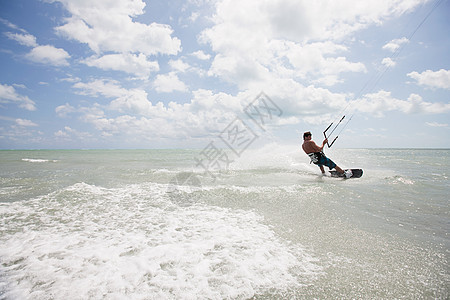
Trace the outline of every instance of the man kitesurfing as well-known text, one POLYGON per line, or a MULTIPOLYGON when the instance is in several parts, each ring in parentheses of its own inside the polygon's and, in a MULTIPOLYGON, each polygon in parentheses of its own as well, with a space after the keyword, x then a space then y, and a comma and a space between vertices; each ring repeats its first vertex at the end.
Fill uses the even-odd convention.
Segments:
MULTIPOLYGON (((329 149, 334 144, 340 134, 345 128, 353 116, 353 114, 343 127, 339 125, 342 123, 346 116, 344 115, 339 120, 335 126, 331 128, 336 121, 332 122, 323 132, 325 139, 320 147, 312 140, 312 135, 310 131, 303 133, 303 141, 302 147, 306 154, 310 157, 312 162, 320 167, 322 174, 325 174, 324 165, 329 168, 332 177, 359 178, 363 175, 363 169, 348 169, 344 170, 335 164, 331 159, 327 158, 323 152, 323 149, 326 143, 329 149), (333 132, 340 126, 340 131, 329 144, 328 137, 332 137, 333 132), (328 135, 326 134, 329 129, 331 130, 328 135), (336 169, 336 171, 332 171, 332 169, 336 169)), ((438 6, 445 1, 441 0, 438 0, 428 13, 408 37, 407 40, 411 40, 414 35, 438 6)), ((371 89, 378 83, 389 67, 387 64, 386 69, 382 70, 376 77, 371 89)), ((368 89, 370 81, 369 80, 360 91, 358 95, 363 95, 364 91, 370 92, 368 89)), ((398 56, 403 47, 401 47, 397 50, 396 50, 393 56, 398 56)), ((342 112, 345 112, 350 105, 350 101, 342 112)))
POLYGON ((312 135, 310 131, 303 133, 303 141, 302 148, 307 155, 311 158, 311 162, 319 166, 323 175, 325 175, 324 165, 328 167, 331 171, 334 167, 338 173, 339 173, 340 177, 344 177, 348 178, 352 177, 352 170, 345 170, 345 171, 338 166, 322 152, 325 145, 328 141, 326 137, 321 146, 319 147, 312 139, 312 135))

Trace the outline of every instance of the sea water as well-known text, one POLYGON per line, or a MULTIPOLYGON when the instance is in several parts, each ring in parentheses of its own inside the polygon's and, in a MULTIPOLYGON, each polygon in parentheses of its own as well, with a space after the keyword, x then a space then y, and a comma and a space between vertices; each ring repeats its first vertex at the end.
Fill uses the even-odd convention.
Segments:
POLYGON ((448 299, 450 294, 449 254, 450 240, 449 193, 450 150, 386 149, 329 149, 326 154, 342 167, 365 169, 362 178, 348 180, 323 176, 298 146, 269 145, 260 149, 248 149, 221 169, 209 170, 197 162, 202 150, 84 150, 0 151, 0 299, 315 299, 448 299))

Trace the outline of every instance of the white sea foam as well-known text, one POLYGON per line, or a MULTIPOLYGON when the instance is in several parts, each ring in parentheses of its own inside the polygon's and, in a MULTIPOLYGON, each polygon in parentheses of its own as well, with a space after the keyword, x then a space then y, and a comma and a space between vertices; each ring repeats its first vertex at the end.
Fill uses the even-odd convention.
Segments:
POLYGON ((166 192, 168 186, 150 183, 110 189, 79 183, 41 198, 28 201, 0 205, 1 242, 0 255, 4 269, 0 279, 4 297, 14 299, 75 299, 102 298, 199 299, 248 298, 268 290, 280 290, 298 287, 312 282, 321 272, 313 257, 298 245, 290 244, 277 236, 258 214, 250 211, 223 208, 195 203, 186 207, 173 204, 166 192))
POLYGON ((414 183, 414 181, 410 179, 400 176, 395 176, 394 180, 395 180, 394 184, 399 183, 401 183, 407 185, 413 185, 414 183))
POLYGON ((26 162, 35 163, 39 163, 54 162, 58 162, 58 160, 41 159, 26 158, 22 158, 22 161, 26 162))

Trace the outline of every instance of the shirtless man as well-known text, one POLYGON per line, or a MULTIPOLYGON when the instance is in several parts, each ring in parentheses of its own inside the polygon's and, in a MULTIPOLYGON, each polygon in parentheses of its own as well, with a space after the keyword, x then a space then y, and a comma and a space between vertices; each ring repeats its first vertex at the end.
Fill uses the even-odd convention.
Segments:
POLYGON ((334 168, 336 169, 338 173, 343 174, 348 178, 352 175, 350 170, 347 172, 345 172, 330 159, 326 157, 324 153, 322 152, 325 144, 327 143, 327 139, 324 140, 321 147, 320 147, 312 140, 312 136, 311 132, 305 132, 303 135, 303 141, 302 148, 306 154, 310 157, 312 162, 317 165, 318 165, 321 170, 322 174, 325 175, 324 165, 328 167, 330 170, 334 168))

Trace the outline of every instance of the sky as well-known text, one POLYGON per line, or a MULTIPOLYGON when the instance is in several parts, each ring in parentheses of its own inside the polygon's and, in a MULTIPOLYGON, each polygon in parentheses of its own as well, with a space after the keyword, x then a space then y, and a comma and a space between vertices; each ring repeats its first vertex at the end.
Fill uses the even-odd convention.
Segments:
POLYGON ((303 131, 311 131, 316 142, 322 142, 324 129, 346 116, 335 130, 339 137, 333 148, 450 148, 450 0, 317 0, 168 0, 0 0, 0 149, 187 148, 203 148, 222 135, 238 120, 258 136, 258 144, 301 144, 303 131), (258 128, 246 112, 250 104, 261 103, 260 96, 278 108, 276 115, 267 110, 264 128, 258 128))

